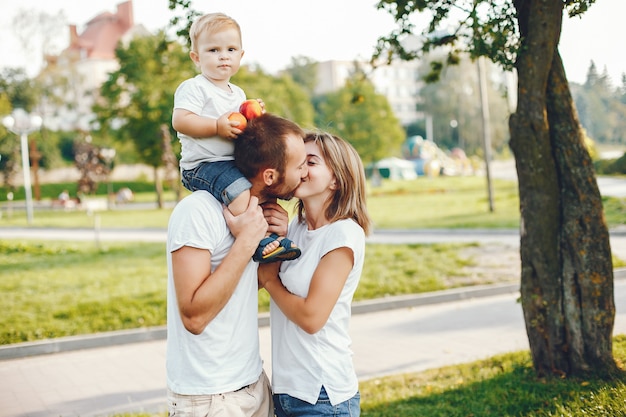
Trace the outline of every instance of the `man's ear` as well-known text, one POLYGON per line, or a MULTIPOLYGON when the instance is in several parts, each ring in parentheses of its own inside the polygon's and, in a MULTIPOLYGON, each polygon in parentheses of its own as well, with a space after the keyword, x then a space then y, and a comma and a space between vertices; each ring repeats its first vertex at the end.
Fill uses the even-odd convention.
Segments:
POLYGON ((278 173, 276 169, 275 169, 268 168, 263 171, 263 181, 266 186, 270 186, 274 184, 278 179, 278 173))

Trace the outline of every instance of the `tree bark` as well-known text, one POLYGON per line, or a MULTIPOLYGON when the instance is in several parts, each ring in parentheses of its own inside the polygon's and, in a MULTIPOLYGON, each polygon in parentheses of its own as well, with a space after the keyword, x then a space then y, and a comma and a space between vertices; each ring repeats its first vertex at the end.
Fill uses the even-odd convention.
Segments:
POLYGON ((582 135, 557 47, 562 23, 563 2, 551 0, 514 0, 523 44, 516 62, 518 76, 518 110, 510 118, 511 149, 515 155, 519 186, 521 221, 520 227, 521 283, 522 304, 533 362, 538 374, 575 375, 592 370, 602 372, 616 370, 611 350, 611 340, 614 316, 612 268, 608 232, 604 221, 600 196, 590 158, 582 140, 582 135))
POLYGON ((561 273, 563 280, 563 302, 569 361, 571 373, 579 374, 593 370, 613 370, 615 366, 612 356, 612 333, 615 315, 612 260, 608 229, 603 214, 602 202, 591 158, 584 144, 584 138, 573 102, 560 55, 557 51, 552 63, 548 85, 547 108, 551 140, 560 182, 561 215, 560 242, 561 273))

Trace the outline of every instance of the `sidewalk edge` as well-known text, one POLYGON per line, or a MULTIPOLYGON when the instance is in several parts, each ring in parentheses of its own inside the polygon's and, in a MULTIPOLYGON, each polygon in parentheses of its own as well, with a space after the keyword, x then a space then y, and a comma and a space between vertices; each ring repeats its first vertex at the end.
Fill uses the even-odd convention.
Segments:
MULTIPOLYGON (((32 342, 27 342, 0 346, 0 361, 41 355, 126 344, 166 339, 166 326, 155 326, 155 327, 107 332, 86 335, 70 336, 32 342)), ((478 298, 514 293, 519 291, 519 283, 501 284, 464 287, 427 293, 387 297, 371 300, 354 302, 352 306, 352 314, 363 314, 392 309, 408 308, 478 298)), ((259 327, 269 326, 269 313, 259 313, 259 327)), ((614 269, 614 280, 626 279, 626 268, 614 269)))

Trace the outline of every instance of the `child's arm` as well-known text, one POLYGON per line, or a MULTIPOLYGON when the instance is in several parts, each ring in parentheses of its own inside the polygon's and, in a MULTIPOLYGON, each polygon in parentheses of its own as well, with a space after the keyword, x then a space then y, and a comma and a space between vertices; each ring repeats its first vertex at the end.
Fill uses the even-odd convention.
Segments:
POLYGON ((242 132, 237 127, 238 122, 229 121, 228 117, 230 113, 226 113, 222 115, 217 119, 200 116, 190 111, 183 109, 174 109, 172 120, 172 127, 178 132, 194 138, 199 138, 215 136, 219 136, 228 139, 234 139, 242 132))

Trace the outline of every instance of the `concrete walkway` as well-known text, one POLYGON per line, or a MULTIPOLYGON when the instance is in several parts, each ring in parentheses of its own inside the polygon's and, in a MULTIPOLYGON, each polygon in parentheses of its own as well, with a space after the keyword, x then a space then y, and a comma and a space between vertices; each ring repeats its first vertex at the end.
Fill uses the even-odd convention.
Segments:
MULTIPOLYGON (((425 295, 411 299, 407 297, 390 302, 380 302, 357 307, 351 325, 355 365, 360 381, 384 375, 417 371, 485 358, 500 353, 529 349, 520 304, 516 301, 519 295, 513 286, 503 286, 492 291, 467 292, 454 291, 425 295)), ((0 417, 40 417, 49 416, 72 417, 106 416, 127 412, 156 412, 165 410, 165 340, 155 340, 0 361, 0 417)), ((615 296, 617 311, 614 334, 626 334, 626 280, 618 279, 615 284, 615 296)), ((266 372, 271 373, 269 327, 263 326, 259 331, 266 372)))

